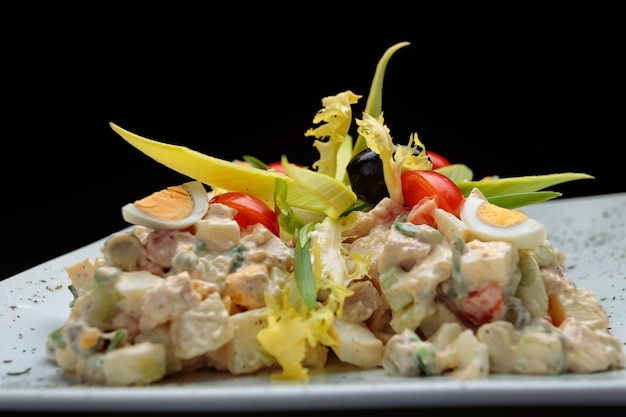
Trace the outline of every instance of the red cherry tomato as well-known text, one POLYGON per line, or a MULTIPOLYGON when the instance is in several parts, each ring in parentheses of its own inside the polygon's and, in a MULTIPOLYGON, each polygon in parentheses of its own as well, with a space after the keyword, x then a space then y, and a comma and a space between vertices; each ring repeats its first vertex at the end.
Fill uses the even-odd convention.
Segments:
POLYGON ((418 203, 425 197, 431 197, 436 196, 438 206, 444 210, 457 216, 465 200, 464 195, 454 182, 444 175, 434 171, 422 170, 412 170, 403 172, 401 176, 403 196, 408 207, 411 208, 418 203))
POLYGON ((284 167, 283 167, 281 162, 277 161, 273 161, 275 162, 270 162, 268 165, 269 168, 274 170, 277 172, 285 173, 284 172, 284 167))
MULTIPOLYGON (((279 161, 275 161, 267 164, 269 166, 267 167, 274 170, 277 172, 279 172, 284 173, 285 171, 283 166, 281 162, 279 161)), ((301 167, 301 165, 300 164, 292 163, 290 161, 290 164, 294 166, 301 167)))
POLYGON ((265 225, 275 236, 280 236, 280 228, 278 218, 274 211, 264 202, 257 197, 241 192, 227 192, 210 198, 209 203, 220 203, 237 210, 237 214, 235 215, 234 219, 239 225, 243 229, 251 225, 259 223, 265 225))
POLYGON ((433 170, 441 167, 446 166, 451 164, 450 161, 443 156, 435 152, 428 150, 426 152, 429 157, 431 162, 433 166, 433 170))

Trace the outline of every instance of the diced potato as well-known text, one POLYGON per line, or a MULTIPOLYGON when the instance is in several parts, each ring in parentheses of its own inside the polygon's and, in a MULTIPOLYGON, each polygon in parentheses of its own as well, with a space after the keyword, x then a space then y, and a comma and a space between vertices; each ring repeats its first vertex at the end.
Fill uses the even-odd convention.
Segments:
POLYGON ((503 292, 511 294, 515 291, 521 278, 521 273, 518 267, 519 257, 518 250, 510 243, 502 241, 483 242, 477 240, 473 240, 465 244, 466 250, 461 258, 461 274, 465 282, 466 289, 470 292, 481 289, 488 283, 497 283, 503 290, 503 292))
POLYGON ((134 345, 130 345, 116 349, 103 356, 102 369, 105 376, 106 384, 113 386, 144 385, 160 380, 165 376, 166 370, 166 350, 163 345, 149 342, 134 345))
POLYGON ((478 379, 486 377, 489 373, 490 369, 489 356, 489 351, 487 345, 478 341, 470 329, 467 329, 459 334, 454 344, 455 348, 458 367, 450 374, 460 379, 478 379))
POLYGON ((411 376, 424 375, 428 376, 449 374, 461 379, 475 379, 485 377, 489 372, 489 358, 487 346, 476 339, 472 330, 464 328, 456 323, 443 323, 429 339, 423 340, 412 331, 407 329, 395 335, 390 339, 385 348, 383 362, 383 367, 392 374, 411 376))
POLYGON ((215 367, 221 370, 227 370, 234 375, 251 373, 267 367, 268 363, 272 362, 272 359, 262 353, 263 349, 261 345, 257 340, 257 335, 266 325, 266 316, 267 312, 265 308, 262 308, 238 313, 231 316, 231 322, 235 331, 234 336, 230 341, 218 349, 207 354, 215 367))
POLYGON ((151 288, 154 284, 160 283, 163 279, 147 271, 135 271, 122 273, 115 283, 115 289, 119 297, 118 306, 133 317, 140 317, 141 313, 141 304, 140 300, 147 290, 151 288))
POLYGON ((426 316, 422 321, 419 327, 420 332, 422 333, 424 337, 429 338, 439 329, 439 327, 445 323, 456 323, 463 328, 466 327, 461 321, 445 304, 439 302, 435 302, 433 313, 426 316))
POLYGON ((359 323, 354 323, 335 317, 331 326, 329 333, 335 343, 331 348, 333 351, 342 362, 349 363, 365 369, 369 369, 382 366, 382 360, 384 351, 384 347, 382 341, 376 338, 372 332, 365 326, 359 323))
POLYGON ((201 241, 207 245, 207 249, 211 251, 224 251, 230 249, 239 243, 240 239, 240 227, 234 219, 214 216, 208 216, 207 218, 196 222, 196 235, 201 241))
POLYGON ((511 322, 504 321, 495 321, 481 326, 476 333, 477 339, 488 346, 492 373, 538 374, 537 375, 557 374, 562 372, 565 360, 565 352, 561 332, 546 323, 529 325, 520 330, 516 330, 511 322))
POLYGON ((87 258, 80 262, 65 268, 67 274, 76 290, 78 291, 79 295, 88 290, 92 285, 96 267, 92 259, 87 258))
POLYGON ((212 293, 200 303, 194 304, 180 315, 172 318, 170 331, 175 347, 176 357, 184 359, 189 359, 219 348, 232 339, 235 333, 235 329, 228 311, 218 293, 212 293))
POLYGON ((75 372, 77 363, 79 358, 76 352, 72 349, 70 345, 66 345, 63 347, 55 349, 55 354, 53 358, 59 366, 70 371, 75 372))
POLYGON ((574 291, 569 293, 555 294, 551 294, 550 301, 551 303, 555 302, 555 298, 558 298, 558 303, 563 307, 564 316, 561 321, 567 318, 573 318, 581 322, 594 329, 606 330, 609 326, 608 316, 605 309, 602 306, 592 290, 576 286, 573 286, 574 291))
POLYGON ((329 350, 327 347, 322 345, 318 343, 313 347, 307 346, 306 356, 303 361, 303 366, 310 368, 324 368, 327 362, 329 350))
POLYGON ((623 368, 626 363, 626 357, 623 352, 620 340, 603 329, 594 328, 572 318, 568 318, 561 324, 560 328, 564 337, 566 346, 565 353, 566 371, 577 373, 591 373, 604 371, 610 369, 618 369, 623 368))

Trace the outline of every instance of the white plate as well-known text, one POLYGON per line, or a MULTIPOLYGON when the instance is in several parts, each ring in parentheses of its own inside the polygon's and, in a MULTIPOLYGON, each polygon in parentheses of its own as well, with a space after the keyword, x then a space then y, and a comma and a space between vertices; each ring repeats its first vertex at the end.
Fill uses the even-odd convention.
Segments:
MULTIPOLYGON (((368 371, 336 366, 322 372, 314 372, 309 383, 271 382, 267 374, 238 377, 207 371, 176 377, 148 387, 109 388, 80 385, 68 374, 46 359, 45 342, 48 333, 62 324, 68 318, 70 295, 64 267, 88 257, 97 257, 103 239, 0 282, 0 410, 66 410, 115 411, 120 410, 169 411, 259 411, 428 407, 452 406, 583 405, 626 405, 626 369, 589 375, 527 376, 494 375, 483 380, 461 381, 446 377, 415 378, 386 376, 383 369, 368 371)), ((566 253, 566 273, 580 286, 593 290, 609 315, 613 335, 626 342, 626 192, 599 196, 555 200, 526 208, 524 212, 546 224, 552 244, 566 253)))

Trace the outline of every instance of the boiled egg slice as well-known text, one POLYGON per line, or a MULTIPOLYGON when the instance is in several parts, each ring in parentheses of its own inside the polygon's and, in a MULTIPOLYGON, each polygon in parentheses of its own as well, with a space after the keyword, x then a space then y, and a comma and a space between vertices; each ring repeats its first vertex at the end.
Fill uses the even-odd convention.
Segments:
POLYGON ((544 225, 534 219, 530 218, 521 211, 508 209, 489 203, 479 189, 474 188, 466 199, 460 211, 460 218, 467 226, 474 237, 483 241, 506 241, 512 243, 519 249, 533 249, 546 241, 547 235, 544 225))
POLYGON ((155 229, 166 230, 183 229, 190 226, 203 217, 209 209, 208 194, 201 181, 192 181, 176 186, 171 186, 132 203, 125 204, 122 208, 122 217, 129 223, 155 229))

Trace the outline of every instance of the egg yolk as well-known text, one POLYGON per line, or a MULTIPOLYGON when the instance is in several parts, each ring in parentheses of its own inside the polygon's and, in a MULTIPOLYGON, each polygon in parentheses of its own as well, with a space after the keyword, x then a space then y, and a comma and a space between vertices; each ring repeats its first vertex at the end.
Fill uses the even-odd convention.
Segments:
POLYGON ((502 227, 510 227, 520 223, 527 219, 527 216, 523 213, 519 211, 511 210, 486 202, 481 204, 477 211, 478 218, 485 223, 493 226, 502 227))
POLYGON ((194 204, 189 190, 182 186, 172 186, 154 193, 140 200, 134 202, 134 205, 143 212, 153 217, 168 220, 180 220, 186 218, 193 212, 194 204))

